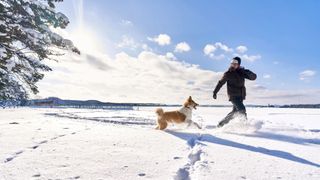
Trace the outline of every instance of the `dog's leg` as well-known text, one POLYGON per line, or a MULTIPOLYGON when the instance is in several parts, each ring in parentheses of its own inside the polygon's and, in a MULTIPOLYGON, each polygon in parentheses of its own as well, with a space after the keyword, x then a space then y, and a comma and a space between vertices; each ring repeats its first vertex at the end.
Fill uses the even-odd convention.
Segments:
POLYGON ((202 129, 200 125, 197 123, 192 121, 192 122, 198 129, 202 129))
POLYGON ((201 129, 201 126, 197 123, 191 120, 188 120, 187 124, 188 122, 188 127, 192 126, 191 125, 195 126, 199 129, 201 129))
POLYGON ((154 128, 157 130, 159 130, 161 126, 161 122, 162 124, 161 119, 162 118, 158 117, 157 122, 157 126, 154 128))
POLYGON ((162 122, 160 125, 160 130, 164 130, 167 126, 167 122, 162 122))

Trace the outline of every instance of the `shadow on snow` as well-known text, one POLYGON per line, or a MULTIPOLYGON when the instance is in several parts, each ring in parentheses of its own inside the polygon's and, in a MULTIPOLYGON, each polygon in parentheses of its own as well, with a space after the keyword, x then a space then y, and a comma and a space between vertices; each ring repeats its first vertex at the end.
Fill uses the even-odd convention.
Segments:
POLYGON ((220 145, 236 148, 245 150, 275 157, 295 162, 308 165, 314 166, 319 168, 320 166, 319 164, 312 162, 294 155, 290 153, 285 151, 268 149, 263 147, 257 147, 245 144, 240 143, 225 139, 213 136, 214 135, 208 134, 202 134, 200 137, 199 134, 193 133, 187 133, 183 132, 171 131, 167 130, 166 132, 177 137, 187 141, 188 144, 190 140, 190 139, 199 136, 198 140, 202 142, 207 142, 220 145))
POLYGON ((320 139, 304 138, 292 136, 285 135, 268 132, 256 132, 253 134, 248 134, 232 133, 228 133, 231 134, 238 135, 248 137, 260 138, 269 139, 277 141, 289 142, 290 143, 306 145, 309 144, 316 144, 320 145, 320 139))

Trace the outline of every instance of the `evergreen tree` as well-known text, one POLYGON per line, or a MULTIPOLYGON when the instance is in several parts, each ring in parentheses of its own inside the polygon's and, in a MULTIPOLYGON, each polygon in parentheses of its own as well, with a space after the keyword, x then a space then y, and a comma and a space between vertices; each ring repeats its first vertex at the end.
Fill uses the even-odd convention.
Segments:
POLYGON ((51 68, 44 64, 42 60, 49 59, 54 60, 55 56, 63 55, 64 50, 70 50, 76 53, 80 54, 79 50, 76 48, 70 40, 65 39, 52 31, 52 28, 66 28, 69 22, 68 18, 64 14, 55 11, 55 3, 63 0, 0 0, 0 101, 9 100, 26 99, 31 93, 35 94, 39 92, 36 83, 44 77, 43 72, 47 71, 51 71, 51 68))

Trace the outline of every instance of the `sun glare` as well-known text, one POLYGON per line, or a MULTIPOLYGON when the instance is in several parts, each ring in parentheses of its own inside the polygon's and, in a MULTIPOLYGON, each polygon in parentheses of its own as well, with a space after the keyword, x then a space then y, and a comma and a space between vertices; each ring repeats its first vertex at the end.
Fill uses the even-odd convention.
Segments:
POLYGON ((87 29, 81 28, 79 28, 71 34, 71 36, 72 40, 75 45, 75 46, 79 48, 81 52, 93 52, 101 50, 101 46, 95 34, 91 31, 87 29))

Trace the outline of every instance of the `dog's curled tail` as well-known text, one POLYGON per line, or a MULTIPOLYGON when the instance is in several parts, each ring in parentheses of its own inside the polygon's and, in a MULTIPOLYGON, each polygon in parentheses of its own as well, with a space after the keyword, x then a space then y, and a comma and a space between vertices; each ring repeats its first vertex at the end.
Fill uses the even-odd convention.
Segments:
POLYGON ((163 109, 161 108, 157 108, 156 111, 155 111, 158 116, 162 116, 164 113, 163 109))

